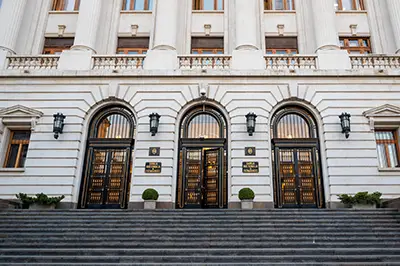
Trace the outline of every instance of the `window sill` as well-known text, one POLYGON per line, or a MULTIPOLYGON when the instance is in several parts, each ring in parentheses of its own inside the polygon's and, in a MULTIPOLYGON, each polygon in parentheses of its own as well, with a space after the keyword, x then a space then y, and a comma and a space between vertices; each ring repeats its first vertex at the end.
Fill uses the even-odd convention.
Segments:
POLYGON ((56 11, 52 10, 54 11, 49 11, 49 14, 79 14, 79 11, 56 11))
POLYGON ((338 10, 337 9, 336 14, 353 14, 351 13, 358 14, 367 14, 367 11, 365 10, 338 10))
POLYGON ((400 167, 395 167, 397 168, 378 168, 378 171, 381 172, 400 172, 400 167))
POLYGON ((192 13, 199 14, 224 14, 224 10, 192 10, 192 13))
POLYGON ((152 14, 152 10, 121 10, 120 13, 123 14, 152 14))
POLYGON ((296 10, 264 10, 264 14, 268 14, 275 13, 280 14, 285 13, 292 14, 296 14, 296 10))
POLYGON ((5 173, 12 172, 10 173, 24 172, 25 170, 25 168, 0 168, 0 172, 7 172, 5 173))

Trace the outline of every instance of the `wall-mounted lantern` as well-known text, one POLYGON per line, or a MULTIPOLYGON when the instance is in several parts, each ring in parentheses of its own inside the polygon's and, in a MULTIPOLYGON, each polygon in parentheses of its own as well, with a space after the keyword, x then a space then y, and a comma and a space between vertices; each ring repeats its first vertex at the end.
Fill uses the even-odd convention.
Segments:
POLYGON ((54 118, 53 125, 54 138, 57 139, 58 139, 59 135, 63 133, 64 121, 66 117, 66 116, 61 113, 58 113, 53 115, 54 118))
POLYGON ((153 113, 149 115, 150 121, 150 131, 152 134, 152 136, 155 136, 158 131, 159 122, 160 116, 158 113, 153 113))
POLYGON ((341 124, 342 129, 342 133, 344 133, 346 138, 349 138, 349 132, 351 132, 350 123, 350 119, 351 115, 345 112, 346 113, 343 113, 339 116, 341 124))
POLYGON ((251 112, 246 115, 247 129, 247 131, 249 135, 249 136, 253 136, 254 131, 255 133, 255 129, 256 119, 257 115, 251 112))

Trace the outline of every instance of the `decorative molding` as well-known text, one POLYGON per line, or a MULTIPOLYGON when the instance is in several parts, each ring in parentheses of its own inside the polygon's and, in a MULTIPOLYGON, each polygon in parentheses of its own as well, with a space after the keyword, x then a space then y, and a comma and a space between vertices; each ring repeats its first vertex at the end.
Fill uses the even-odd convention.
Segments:
POLYGON ((285 25, 283 24, 278 24, 277 27, 279 36, 283 36, 284 34, 285 25))
POLYGON ((205 36, 210 36, 211 32, 211 28, 212 28, 211 24, 204 24, 204 28, 205 36))
POLYGON ((199 86, 198 84, 200 98, 204 100, 208 98, 209 92, 209 87, 210 87, 208 83, 199 83, 199 86))
POLYGON ((0 128, 3 128, 5 126, 29 126, 33 132, 35 128, 38 120, 38 119, 43 116, 43 113, 34 109, 20 105, 17 105, 0 110, 0 120, 1 124, 0 128))
POLYGON ((349 26, 351 31, 352 36, 356 36, 357 34, 357 29, 358 25, 356 24, 352 24, 349 26))
POLYGON ((137 24, 133 24, 132 26, 131 24, 131 34, 132 36, 136 36, 137 35, 139 26, 137 24))
POLYGON ((58 25, 58 37, 63 37, 65 32, 66 26, 67 25, 58 25))
POLYGON ((398 106, 393 105, 389 104, 384 104, 386 105, 378 106, 380 107, 373 108, 364 112, 363 115, 369 119, 369 122, 371 131, 374 131, 375 127, 376 124, 380 124, 382 125, 384 124, 389 125, 394 123, 399 124, 400 122, 400 107, 398 106))

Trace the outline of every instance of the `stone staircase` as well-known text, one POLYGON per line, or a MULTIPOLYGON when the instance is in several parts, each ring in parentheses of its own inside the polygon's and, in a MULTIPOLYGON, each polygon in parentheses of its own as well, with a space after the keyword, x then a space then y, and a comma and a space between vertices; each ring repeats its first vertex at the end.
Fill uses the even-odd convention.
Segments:
POLYGON ((0 265, 189 265, 362 265, 400 265, 400 213, 392 209, 354 211, 350 210, 257 210, 251 211, 229 210, 210 210, 104 211, 83 210, 47 211, 12 210, 0 212, 0 265))

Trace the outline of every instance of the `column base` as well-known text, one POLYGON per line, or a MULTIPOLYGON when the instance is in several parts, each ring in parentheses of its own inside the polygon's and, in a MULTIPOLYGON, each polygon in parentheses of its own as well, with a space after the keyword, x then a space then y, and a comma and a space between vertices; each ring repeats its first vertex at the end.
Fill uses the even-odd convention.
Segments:
POLYGON ((144 69, 153 70, 174 70, 179 69, 177 50, 150 50, 146 55, 146 57, 144 61, 144 69))
POLYGON ((92 67, 92 57, 93 53, 92 51, 74 50, 66 50, 62 52, 58 65, 58 69, 63 70, 90 70, 92 67))
POLYGON ((320 50, 316 52, 318 57, 317 62, 317 69, 324 70, 336 70, 338 69, 343 70, 343 69, 347 70, 351 69, 351 63, 349 55, 347 51, 345 50, 320 50))
POLYGON ((235 70, 262 70, 266 69, 266 64, 263 51, 259 50, 234 50, 232 54, 232 63, 231 68, 235 70))

